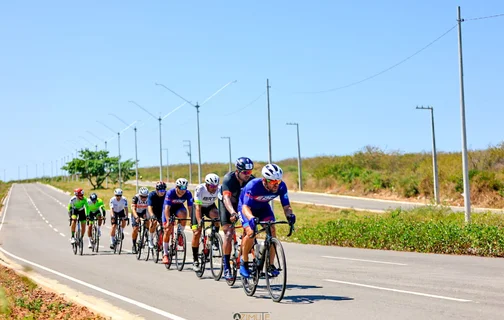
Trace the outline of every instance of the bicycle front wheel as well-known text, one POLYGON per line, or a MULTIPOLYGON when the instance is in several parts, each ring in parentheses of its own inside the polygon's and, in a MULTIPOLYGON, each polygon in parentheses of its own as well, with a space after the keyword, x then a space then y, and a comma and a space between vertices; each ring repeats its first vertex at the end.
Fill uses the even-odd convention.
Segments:
POLYGON ((177 233, 176 260, 177 271, 182 271, 184 267, 186 255, 186 237, 184 231, 180 231, 182 232, 177 233))
POLYGON ((79 254, 82 255, 83 255, 83 247, 84 243, 83 242, 83 238, 81 234, 79 234, 79 254))
POLYGON ((219 233, 215 233, 214 236, 213 242, 210 247, 211 247, 210 256, 210 268, 215 281, 219 281, 222 275, 223 271, 223 263, 222 258, 223 260, 222 238, 219 233))
POLYGON ((269 249, 265 253, 266 265, 265 275, 267 287, 273 301, 276 302, 280 302, 284 295, 286 287, 287 273, 287 267, 286 260, 283 248, 280 241, 276 238, 272 238, 271 243, 269 249), (272 263, 270 263, 270 256, 274 254, 274 258, 272 263))

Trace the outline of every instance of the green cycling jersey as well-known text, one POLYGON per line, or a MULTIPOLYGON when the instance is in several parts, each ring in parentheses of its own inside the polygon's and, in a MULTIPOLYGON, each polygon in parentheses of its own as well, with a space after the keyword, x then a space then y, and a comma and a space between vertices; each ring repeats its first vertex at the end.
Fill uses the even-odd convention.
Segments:
POLYGON ((89 212, 97 212, 99 211, 104 212, 105 210, 104 203, 102 199, 101 198, 97 198, 96 202, 94 202, 89 199, 88 200, 87 199, 89 212))
POLYGON ((68 211, 70 211, 73 209, 77 210, 79 211, 83 209, 85 210, 85 214, 88 215, 89 213, 89 211, 88 202, 86 198, 84 198, 80 200, 75 196, 73 196, 70 200, 68 206, 68 211))

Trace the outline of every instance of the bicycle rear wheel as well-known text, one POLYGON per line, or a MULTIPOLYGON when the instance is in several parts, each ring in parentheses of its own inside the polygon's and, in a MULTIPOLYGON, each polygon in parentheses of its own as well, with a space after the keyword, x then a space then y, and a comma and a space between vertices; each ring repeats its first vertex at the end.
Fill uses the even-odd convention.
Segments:
POLYGON ((92 227, 92 242, 93 240, 92 247, 92 251, 97 253, 99 249, 99 245, 98 228, 96 222, 97 221, 94 221, 92 227))
POLYGON ((177 247, 176 258, 176 263, 177 269, 178 271, 182 271, 184 267, 186 255, 186 237, 184 231, 181 229, 178 230, 181 231, 177 233, 177 244, 176 249, 177 247))
MULTIPOLYGON (((200 238, 198 255, 199 267, 200 267, 198 271, 195 271, 197 277, 202 278, 203 275, 205 270, 206 258, 206 251, 208 251, 209 250, 205 247, 207 246, 206 236, 200 238)), ((204 231, 205 230, 201 231, 204 232, 204 231)))
POLYGON ((79 254, 82 255, 83 255, 83 247, 84 243, 83 242, 83 238, 81 234, 79 232, 79 254))
POLYGON ((276 238, 272 238, 271 243, 269 249, 265 251, 266 258, 265 269, 265 275, 267 287, 273 301, 276 302, 280 302, 284 295, 286 287, 287 271, 286 259, 283 248, 280 241, 276 238), (278 271, 278 275, 272 275, 269 271, 270 266, 274 265, 278 271), (271 251, 275 251, 275 257, 271 265, 269 257, 271 251))
POLYGON ((222 258, 223 260, 222 238, 219 233, 215 233, 214 236, 213 242, 210 246, 210 268, 215 281, 219 281, 222 276, 223 270, 223 263, 222 258))

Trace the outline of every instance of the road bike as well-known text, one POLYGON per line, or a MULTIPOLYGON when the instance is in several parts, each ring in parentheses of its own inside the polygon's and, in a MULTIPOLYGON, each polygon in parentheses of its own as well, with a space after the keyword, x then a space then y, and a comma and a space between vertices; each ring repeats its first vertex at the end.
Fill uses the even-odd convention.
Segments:
POLYGON ((210 268, 215 281, 219 281, 223 272, 223 265, 222 260, 223 256, 222 251, 222 239, 214 223, 221 220, 218 218, 206 219, 202 218, 200 222, 201 230, 202 228, 199 244, 198 254, 199 268, 195 273, 200 278, 204 275, 206 261, 210 263, 210 268), (205 222, 211 222, 211 226, 205 227, 205 222), (207 233, 208 229, 212 230, 208 236, 207 233))

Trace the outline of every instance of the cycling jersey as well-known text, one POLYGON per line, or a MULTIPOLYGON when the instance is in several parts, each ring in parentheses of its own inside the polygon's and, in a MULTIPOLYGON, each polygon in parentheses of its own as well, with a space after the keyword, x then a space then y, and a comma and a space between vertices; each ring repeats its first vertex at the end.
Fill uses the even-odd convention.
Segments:
POLYGON ((194 203, 203 207, 208 207, 212 205, 212 204, 215 205, 215 201, 217 197, 217 191, 216 189, 215 193, 211 193, 207 190, 206 185, 205 183, 202 184, 198 185, 195 190, 194 203))
POLYGON ((172 206, 175 204, 182 204, 187 201, 187 206, 193 206, 193 202, 194 202, 192 194, 188 189, 181 197, 178 196, 176 192, 176 188, 174 188, 169 190, 166 194, 164 201, 164 205, 167 205, 172 206))
POLYGON ((98 212, 101 208, 104 212, 105 210, 103 201, 101 198, 97 198, 96 202, 94 204, 89 198, 87 201, 89 212, 98 212))
POLYGON ((163 207, 165 196, 163 196, 159 197, 156 192, 157 191, 151 191, 148 196, 148 206, 152 206, 153 213, 160 219, 163 211, 163 207))
POLYGON ((68 206, 68 211, 70 211, 73 209, 74 209, 78 211, 85 210, 86 215, 87 215, 89 211, 87 199, 86 198, 82 198, 82 200, 80 200, 76 197, 78 196, 73 196, 70 200, 68 206))
POLYGON ((247 183, 247 184, 243 189, 239 199, 238 211, 241 212, 242 210, 242 206, 245 205, 249 206, 254 213, 255 209, 259 211, 270 207, 268 202, 276 198, 276 197, 280 197, 281 202, 282 206, 290 205, 286 184, 282 181, 279 186, 277 193, 272 192, 267 190, 264 186, 261 178, 256 178, 247 183))
MULTIPOLYGON (((233 208, 237 211, 238 204, 239 200, 239 197, 243 187, 250 181, 256 177, 251 175, 249 179, 242 184, 244 185, 240 185, 240 180, 236 177, 236 173, 234 172, 230 172, 224 176, 222 183, 218 190, 218 195, 219 201, 223 201, 223 195, 229 195, 233 208)), ((224 203, 220 203, 221 206, 224 206, 224 203)))
POLYGON ((148 201, 147 196, 144 201, 138 194, 136 194, 132 199, 132 204, 136 205, 136 213, 142 213, 142 214, 146 212, 148 205, 148 201))
POLYGON ((128 205, 127 200, 125 197, 121 197, 120 200, 117 200, 115 196, 110 199, 110 207, 113 212, 116 213, 122 212, 128 205))

